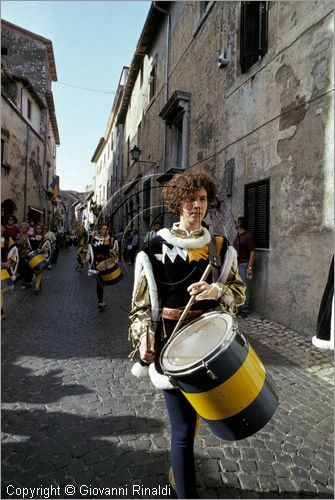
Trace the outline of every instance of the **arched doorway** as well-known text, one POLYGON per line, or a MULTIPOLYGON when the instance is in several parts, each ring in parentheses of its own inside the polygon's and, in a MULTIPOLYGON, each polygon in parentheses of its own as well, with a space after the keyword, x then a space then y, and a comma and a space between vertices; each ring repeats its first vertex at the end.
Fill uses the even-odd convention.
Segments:
POLYGON ((5 217, 10 214, 16 215, 15 214, 15 213, 17 210, 16 204, 10 199, 6 199, 6 200, 2 202, 1 207, 1 217, 5 217))

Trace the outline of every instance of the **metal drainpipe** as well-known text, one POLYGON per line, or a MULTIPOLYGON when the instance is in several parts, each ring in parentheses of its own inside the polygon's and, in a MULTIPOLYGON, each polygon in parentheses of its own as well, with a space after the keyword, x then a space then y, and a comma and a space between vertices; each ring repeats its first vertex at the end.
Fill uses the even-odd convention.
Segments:
MULTIPOLYGON (((44 148, 43 163, 43 167, 42 178, 44 182, 45 178, 48 179, 48 175, 46 173, 46 165, 47 151, 48 143, 47 145, 48 139, 48 122, 47 117, 48 115, 47 108, 44 113, 44 148)), ((51 206, 50 208, 50 202, 51 201, 47 200, 48 209, 53 207, 51 206)), ((48 191, 49 186, 47 184, 46 188, 48 191)), ((43 194, 45 196, 46 196, 44 192, 43 194)))
POLYGON ((24 194, 24 219, 26 219, 28 214, 27 213, 27 190, 28 170, 28 165, 29 145, 29 125, 26 125, 26 129, 27 133, 26 138, 26 152, 25 171, 25 175, 24 194))
MULTIPOLYGON (((169 63, 170 41, 169 43, 170 37, 170 15, 169 11, 165 10, 158 6, 157 6, 155 1, 153 1, 153 7, 159 11, 167 15, 167 19, 166 42, 166 50, 165 73, 165 83, 164 102, 164 106, 168 102, 169 92, 169 63)), ((163 172, 165 172, 166 162, 166 155, 167 133, 167 126, 164 121, 164 129, 163 152, 163 172)))

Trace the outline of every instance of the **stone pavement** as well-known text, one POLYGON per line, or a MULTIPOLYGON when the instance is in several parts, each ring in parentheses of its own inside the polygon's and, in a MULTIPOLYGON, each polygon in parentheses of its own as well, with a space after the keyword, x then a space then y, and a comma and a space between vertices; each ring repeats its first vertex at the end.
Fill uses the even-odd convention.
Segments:
MULTIPOLYGON (((6 293, 5 311, 7 317, 2 325, 2 498, 80 498, 175 498, 162 488, 167 485, 169 434, 166 412, 161 392, 153 388, 146 379, 139 381, 130 375, 129 346, 127 339, 128 315, 132 282, 132 268, 127 268, 124 279, 117 286, 106 288, 107 310, 100 311, 96 309, 95 278, 87 276, 87 272, 75 272, 75 251, 60 252, 59 262, 43 274, 43 290, 37 297, 29 290, 21 291, 18 286, 14 291, 6 293), (30 491, 22 488, 36 488, 30 491)), ((253 346, 277 384, 280 395, 280 405, 271 421, 254 436, 237 442, 219 441, 203 424, 196 444, 197 479, 201 498, 333 498, 333 354, 316 350, 307 338, 278 324, 254 316, 240 321, 240 328, 253 346)))

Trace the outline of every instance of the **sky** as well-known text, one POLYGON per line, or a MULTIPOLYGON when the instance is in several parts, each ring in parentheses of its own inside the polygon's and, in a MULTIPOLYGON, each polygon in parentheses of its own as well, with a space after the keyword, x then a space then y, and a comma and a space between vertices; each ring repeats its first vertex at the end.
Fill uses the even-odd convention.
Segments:
POLYGON ((91 183, 95 173, 95 169, 91 159, 100 139, 104 135, 123 66, 130 66, 150 5, 151 1, 117 1, 113 0, 61 1, 23 1, 1 0, 1 18, 51 40, 53 45, 58 81, 52 83, 56 114, 61 144, 57 148, 57 173, 60 177, 60 189, 65 190, 73 190, 83 192, 91 183))

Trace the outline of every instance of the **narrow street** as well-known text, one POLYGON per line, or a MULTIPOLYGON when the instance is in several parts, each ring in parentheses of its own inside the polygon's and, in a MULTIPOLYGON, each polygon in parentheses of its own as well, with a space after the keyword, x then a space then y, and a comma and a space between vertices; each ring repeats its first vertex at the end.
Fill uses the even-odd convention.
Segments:
MULTIPOLYGON (((87 270, 75 272, 75 249, 61 250, 58 262, 50 271, 44 271, 41 295, 35 296, 32 289, 22 291, 18 287, 5 296, 5 318, 2 327, 2 498, 23 498, 23 488, 47 488, 51 498, 174 498, 173 494, 157 493, 158 487, 167 487, 169 434, 167 415, 161 392, 153 388, 147 379, 139 381, 130 374, 128 323, 133 267, 125 267, 124 278, 117 286, 106 288, 105 298, 108 306, 103 312, 96 308, 95 278, 87 276, 87 270), (140 486, 151 489, 152 495, 148 494, 140 486)), ((256 317, 240 320, 240 326, 278 385, 280 396, 280 404, 273 419, 255 436, 236 442, 224 442, 214 437, 203 424, 196 445, 199 493, 201 498, 333 498, 333 353, 316 351, 309 339, 278 324, 256 317)), ((40 493, 30 498, 43 498, 40 493)))

